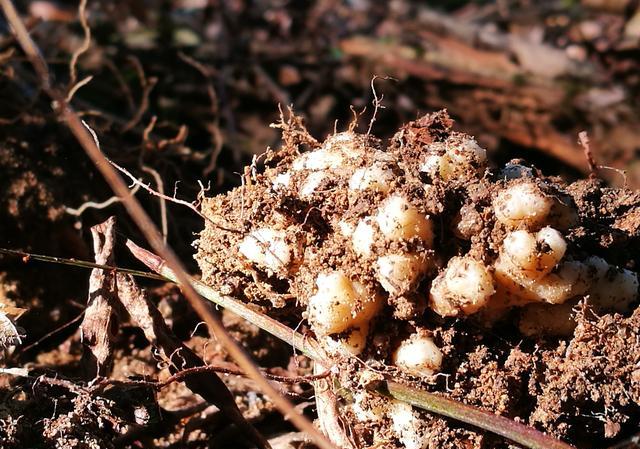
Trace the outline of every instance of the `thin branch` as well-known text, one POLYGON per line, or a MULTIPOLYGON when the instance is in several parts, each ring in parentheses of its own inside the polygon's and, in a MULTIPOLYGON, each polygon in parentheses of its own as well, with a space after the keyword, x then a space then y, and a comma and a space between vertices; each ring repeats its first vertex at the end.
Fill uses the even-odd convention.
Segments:
POLYGON ((157 144, 157 149, 161 150, 170 145, 180 145, 184 144, 188 136, 189 131, 187 126, 183 124, 179 128, 175 136, 176 137, 161 139, 157 144))
POLYGON ((589 168, 589 175, 591 178, 595 177, 599 167, 596 162, 591 149, 590 146, 588 134, 586 131, 580 131, 578 135, 579 142, 583 149, 589 168))
POLYGON ((417 407, 470 424, 504 437, 531 449, 577 449, 570 445, 543 433, 532 427, 527 426, 506 417, 500 416, 466 404, 435 394, 424 391, 393 381, 386 381, 375 387, 374 391, 397 400, 405 402, 417 407))
MULTIPOLYGON (((241 376, 246 377, 246 374, 242 370, 212 365, 207 365, 183 369, 177 372, 162 382, 141 380, 120 380, 103 378, 97 384, 103 386, 112 385, 139 386, 150 387, 159 390, 164 388, 175 382, 180 382, 190 375, 211 372, 241 376)), ((278 382, 288 384, 307 383, 326 378, 330 375, 329 370, 319 374, 304 376, 280 376, 271 374, 264 371, 262 373, 265 378, 278 382)))
POLYGON ((127 59, 132 63, 138 75, 142 89, 143 89, 141 100, 137 110, 132 118, 124 126, 121 131, 124 133, 134 128, 142 118, 149 106, 149 96, 158 80, 156 77, 147 78, 141 63, 135 56, 129 56, 127 59))
POLYGON ((589 166, 589 175, 591 179, 596 176, 597 171, 602 169, 614 171, 622 176, 624 185, 626 189, 627 183, 627 176, 625 170, 620 169, 613 167, 602 165, 598 165, 595 160, 592 149, 591 150, 588 134, 585 130, 578 133, 578 142, 582 147, 589 166))
POLYGON ((118 170, 129 178, 134 185, 141 187, 145 190, 152 195, 164 200, 166 200, 186 207, 190 209, 203 219, 207 221, 207 217, 202 214, 198 208, 192 203, 184 200, 179 199, 174 196, 169 196, 159 191, 152 189, 149 185, 142 182, 134 176, 126 169, 117 164, 113 161, 107 158, 107 161, 112 165, 118 170))
POLYGON ((374 97, 372 104, 374 105, 374 109, 373 114, 369 123, 368 129, 366 134, 369 135, 371 132, 373 125, 377 118, 377 114, 379 109, 384 109, 385 107, 382 103, 384 98, 384 94, 378 97, 375 87, 374 83, 376 79, 391 80, 397 81, 395 78, 387 76, 383 77, 379 77, 378 75, 374 75, 370 82, 372 92, 374 97))
POLYGON ((229 232, 236 233, 241 233, 240 231, 222 226, 200 212, 200 211, 194 203, 179 199, 174 196, 169 196, 153 189, 147 184, 143 183, 129 172, 128 170, 120 166, 111 160, 105 157, 106 160, 118 170, 128 177, 134 185, 138 185, 152 195, 159 197, 170 202, 184 206, 190 209, 203 219, 219 229, 229 232))
MULTIPOLYGON (((188 377, 195 374, 210 373, 210 372, 235 375, 246 377, 245 373, 241 370, 212 365, 207 365, 188 368, 178 371, 163 381, 133 380, 123 380, 99 377, 88 383, 76 382, 71 379, 56 377, 51 377, 43 374, 38 376, 30 374, 28 369, 22 368, 0 368, 0 374, 29 379, 35 382, 41 382, 56 386, 61 386, 75 393, 81 393, 95 394, 101 392, 108 386, 145 387, 160 390, 176 382, 182 382, 188 377)), ((308 383, 327 378, 332 373, 328 371, 317 374, 302 376, 277 376, 263 371, 264 376, 274 381, 287 384, 308 383)))
POLYGON ((87 84, 93 79, 93 75, 90 75, 81 80, 71 87, 66 97, 66 101, 69 102, 71 101, 73 97, 79 89, 87 84))
POLYGON ((84 315, 84 310, 74 318, 53 330, 47 333, 40 338, 36 341, 26 346, 20 347, 19 352, 24 353, 40 345, 45 341, 57 334, 61 332, 83 319, 84 315))
POLYGON ((210 102, 212 118, 211 123, 207 124, 207 129, 211 136, 212 149, 209 162, 202 172, 204 176, 208 176, 217 166, 217 160, 222 150, 224 142, 224 138, 219 126, 220 117, 219 116, 219 105, 217 93, 213 85, 213 78, 215 71, 213 68, 208 67, 191 57, 179 51, 178 55, 184 62, 191 66, 201 74, 207 81, 207 92, 210 102))

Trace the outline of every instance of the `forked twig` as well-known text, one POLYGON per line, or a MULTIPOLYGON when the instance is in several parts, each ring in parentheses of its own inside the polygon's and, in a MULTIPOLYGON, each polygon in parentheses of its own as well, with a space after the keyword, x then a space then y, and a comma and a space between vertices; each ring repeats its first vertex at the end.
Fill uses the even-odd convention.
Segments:
POLYGON ((130 179, 133 185, 141 187, 150 194, 164 200, 187 207, 199 216, 214 226, 222 230, 233 233, 240 233, 240 231, 223 226, 215 222, 201 212, 196 205, 197 202, 191 202, 179 199, 174 196, 169 196, 161 192, 152 189, 149 185, 144 183, 134 176, 126 169, 120 166, 111 160, 105 157, 108 162, 118 170, 130 179))
MULTIPOLYGON (((371 133, 372 129, 377 117, 378 109, 384 109, 385 107, 382 102, 384 98, 384 94, 378 97, 374 82, 379 78, 378 75, 374 75, 372 79, 370 84, 372 92, 374 99, 372 102, 374 107, 373 113, 369 123, 368 129, 366 134, 368 135, 371 133)), ((381 77, 385 80, 394 79, 390 77, 381 77)))

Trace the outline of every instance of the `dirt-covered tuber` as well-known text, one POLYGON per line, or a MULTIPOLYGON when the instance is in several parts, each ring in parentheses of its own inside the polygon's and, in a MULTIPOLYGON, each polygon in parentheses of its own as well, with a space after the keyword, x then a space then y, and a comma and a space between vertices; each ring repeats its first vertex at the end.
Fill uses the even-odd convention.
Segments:
POLYGON ((430 291, 430 307, 441 316, 455 316, 461 313, 468 315, 476 312, 485 306, 495 292, 494 280, 488 268, 482 263, 470 257, 455 257, 450 259, 446 268, 433 280, 430 291))
POLYGON ((437 372, 442 364, 443 357, 442 353, 430 336, 422 334, 414 334, 402 341, 393 354, 393 363, 400 369, 417 376, 429 376, 437 372))
POLYGON ((362 326, 367 324, 380 309, 382 304, 380 298, 375 291, 369 291, 366 286, 359 282, 350 280, 345 274, 339 271, 319 274, 316 282, 318 291, 308 299, 309 307, 309 320, 315 331, 321 335, 327 335, 342 332, 354 326, 362 326))

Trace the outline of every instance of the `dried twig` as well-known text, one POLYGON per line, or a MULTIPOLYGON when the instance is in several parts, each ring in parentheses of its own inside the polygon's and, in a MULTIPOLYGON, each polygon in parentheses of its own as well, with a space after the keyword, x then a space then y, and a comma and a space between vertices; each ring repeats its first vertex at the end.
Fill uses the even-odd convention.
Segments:
MULTIPOLYGON (((112 362, 112 349, 111 342, 113 338, 112 332, 117 322, 115 307, 117 303, 116 280, 114 272, 94 269, 91 274, 89 284, 89 295, 81 328, 81 339, 84 349, 81 361, 85 375, 89 379, 106 376, 110 373, 112 362)), ((113 252, 115 245, 115 218, 111 217, 103 223, 90 228, 93 238, 96 264, 113 265, 113 252)))
MULTIPOLYGON (((161 228, 163 239, 166 245, 168 233, 168 223, 167 216, 166 201, 164 197, 164 184, 160 175, 156 170, 144 164, 141 164, 141 169, 146 172, 152 175, 156 183, 159 199, 160 210, 161 224, 161 228)), ((142 184, 137 184, 136 187, 138 187, 142 184)))
POLYGON ((109 265, 99 264, 92 262, 75 259, 71 259, 37 254, 17 250, 2 248, 0 248, 0 254, 4 254, 22 258, 22 260, 26 263, 33 259, 45 262, 92 269, 96 268, 109 271, 126 273, 134 276, 166 281, 166 278, 160 275, 153 273, 130 269, 109 265))
MULTIPOLYGON (((200 374, 209 372, 235 375, 240 376, 247 376, 242 370, 210 365, 205 365, 182 369, 165 380, 161 382, 141 380, 125 380, 103 379, 98 383, 102 386, 114 385, 131 386, 141 386, 153 388, 159 390, 164 388, 175 382, 181 382, 187 377, 194 374, 200 374)), ((329 370, 318 374, 305 376, 277 376, 263 371, 263 375, 267 378, 274 381, 283 383, 292 384, 317 381, 325 378, 330 375, 329 370)))
POLYGON ((90 75, 81 80, 70 87, 69 91, 66 97, 66 102, 71 102, 72 99, 75 94, 79 89, 87 84, 93 79, 93 75, 90 75))
POLYGON ((109 159, 107 159, 109 163, 129 178, 133 184, 133 185, 141 187, 152 195, 164 200, 170 201, 170 202, 184 206, 190 209, 203 219, 207 220, 206 216, 199 211, 198 207, 194 203, 179 199, 174 196, 172 197, 165 194, 163 192, 154 190, 148 185, 143 183, 129 172, 128 170, 109 159))
POLYGON ((157 146, 158 149, 161 150, 168 146, 179 145, 183 144, 186 140, 188 136, 188 127, 183 124, 179 128, 175 136, 171 138, 165 138, 158 141, 157 146))
POLYGON ((366 134, 369 135, 376 120, 378 111, 380 109, 384 109, 385 107, 382 102, 384 98, 384 94, 378 97, 377 92, 375 88, 374 82, 379 78, 386 80, 395 80, 397 79, 387 76, 381 78, 377 75, 374 75, 371 80, 370 84, 372 92, 374 99, 372 102, 374 106, 373 114, 369 123, 368 129, 366 134))
POLYGON ((184 61, 195 69, 205 77, 207 81, 207 91, 211 106, 212 122, 206 126, 211 136, 212 144, 211 156, 209 162, 202 172, 204 176, 208 176, 217 166, 217 160, 222 150, 224 142, 224 138, 220 130, 219 123, 220 122, 219 113, 218 97, 212 81, 214 70, 204 65, 198 61, 181 52, 177 55, 184 61))
POLYGON ((63 331, 72 326, 81 320, 84 316, 84 311, 83 311, 77 315, 77 316, 44 335, 34 342, 26 346, 21 347, 19 351, 20 353, 24 353, 29 351, 38 346, 49 339, 53 336, 63 331))
POLYGON ((236 233, 240 233, 240 231, 223 226, 215 222, 205 215, 198 209, 197 202, 190 202, 176 198, 175 196, 169 196, 153 189, 148 185, 143 183, 129 172, 129 171, 107 158, 104 158, 113 166, 128 177, 134 185, 138 185, 152 195, 176 204, 184 206, 190 209, 203 219, 219 229, 229 232, 236 233))
POLYGON ((596 163, 594 155, 590 145, 590 140, 586 131, 582 131, 578 133, 578 141, 582 148, 589 167, 589 177, 593 178, 597 177, 597 172, 600 170, 609 170, 614 171, 623 177, 623 184, 626 189, 627 185, 627 178, 626 171, 621 169, 604 165, 599 165, 596 163))
POLYGON ((197 294, 192 285, 193 281, 174 252, 163 241, 160 233, 135 197, 127 197, 128 188, 115 169, 110 165, 73 109, 66 103, 63 95, 51 86, 48 68, 10 0, 0 0, 0 5, 19 42, 40 78, 41 86, 56 104, 61 117, 117 195, 123 198, 123 203, 131 216, 154 249, 166 260, 168 265, 172 267, 188 301, 243 370, 255 381, 257 386, 269 397, 280 411, 288 416, 292 423, 301 430, 307 432, 317 445, 323 449, 335 449, 334 445, 314 427, 312 423, 294 408, 261 374, 259 370, 246 353, 229 335, 205 302, 197 294))

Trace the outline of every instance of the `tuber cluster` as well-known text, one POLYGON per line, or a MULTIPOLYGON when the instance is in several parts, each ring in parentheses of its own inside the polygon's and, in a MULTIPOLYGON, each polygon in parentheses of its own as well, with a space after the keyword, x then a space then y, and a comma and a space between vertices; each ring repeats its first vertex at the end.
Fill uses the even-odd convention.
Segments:
MULTIPOLYGON (((570 336, 574 330, 573 311, 581 301, 598 313, 627 312, 638 298, 638 275, 632 268, 610 261, 607 247, 594 245, 584 233, 587 215, 579 210, 569 185, 556 178, 544 177, 538 170, 518 160, 498 169, 489 167, 486 153, 472 137, 451 130, 451 121, 443 111, 405 125, 385 147, 379 139, 350 130, 330 136, 322 143, 316 143, 295 120, 281 124, 290 138, 280 151, 268 151, 263 171, 248 175, 243 187, 205 202, 204 213, 211 218, 198 243, 198 257, 205 281, 254 303, 300 313, 329 355, 379 363, 409 379, 428 381, 444 369, 448 357, 434 328, 447 321, 466 320, 474 326, 512 325, 523 337, 570 336)), ((405 448, 427 448, 417 429, 417 413, 404 403, 371 404, 367 392, 358 391, 347 408, 357 421, 382 423, 389 416, 388 427, 405 448)))

